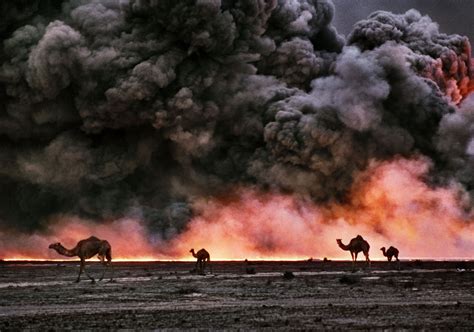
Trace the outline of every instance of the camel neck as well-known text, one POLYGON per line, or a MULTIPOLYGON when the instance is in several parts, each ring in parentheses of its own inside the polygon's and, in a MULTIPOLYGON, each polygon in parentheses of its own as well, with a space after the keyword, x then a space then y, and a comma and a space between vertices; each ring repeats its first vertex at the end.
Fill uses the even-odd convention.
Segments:
POLYGON ((56 251, 60 254, 64 256, 71 257, 76 256, 75 250, 73 249, 68 249, 62 246, 61 246, 57 248, 56 247, 56 251))
POLYGON ((341 249, 346 250, 350 250, 349 246, 342 243, 342 241, 338 241, 338 244, 341 249))

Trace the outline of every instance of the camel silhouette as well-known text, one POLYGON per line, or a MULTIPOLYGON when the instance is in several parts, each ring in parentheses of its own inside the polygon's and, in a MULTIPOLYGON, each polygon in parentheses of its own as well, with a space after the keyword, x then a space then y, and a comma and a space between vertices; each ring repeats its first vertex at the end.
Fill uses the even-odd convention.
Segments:
POLYGON ((392 246, 391 246, 387 249, 387 251, 385 247, 380 248, 380 249, 385 257, 387 257, 388 262, 392 262, 392 258, 395 257, 398 264, 398 269, 400 269, 400 262, 398 257, 399 253, 399 250, 396 248, 392 246))
MULTIPOLYGON (((69 257, 73 257, 78 256, 80 259, 80 267, 78 276, 75 282, 79 282, 82 272, 84 271, 94 284, 95 279, 89 275, 85 268, 85 260, 97 255, 100 260, 105 267, 99 280, 99 281, 103 279, 106 270, 111 264, 112 259, 111 252, 111 246, 108 241, 100 239, 94 236, 90 237, 79 241, 75 247, 71 249, 67 249, 58 242, 49 245, 49 249, 52 249, 56 251, 61 255, 69 257)), ((113 281, 113 269, 111 266, 112 272, 110 281, 113 281)))
MULTIPOLYGON (((210 254, 203 248, 196 253, 195 253, 194 249, 191 249, 190 252, 197 260, 195 270, 197 272, 204 274, 205 264, 206 266, 206 260, 209 264, 210 262, 210 254)), ((210 266, 211 272, 212 274, 212 266, 210 266)))
POLYGON ((341 240, 342 239, 336 239, 337 243, 341 249, 346 251, 350 251, 352 260, 352 264, 353 268, 354 269, 357 258, 358 253, 362 251, 365 256, 366 260, 366 262, 370 268, 370 266, 369 251, 370 247, 369 243, 365 240, 364 240, 362 236, 358 235, 355 238, 351 239, 348 245, 343 244, 341 240))
POLYGON ((393 257, 395 257, 397 262, 398 261, 399 261, 398 257, 399 251, 398 249, 392 246, 390 246, 387 251, 385 247, 380 248, 380 249, 385 257, 387 257, 388 261, 391 262, 393 257))

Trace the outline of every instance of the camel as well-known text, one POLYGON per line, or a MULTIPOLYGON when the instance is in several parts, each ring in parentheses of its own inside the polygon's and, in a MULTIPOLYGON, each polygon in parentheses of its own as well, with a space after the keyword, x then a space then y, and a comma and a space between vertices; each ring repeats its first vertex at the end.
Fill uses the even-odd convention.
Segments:
MULTIPOLYGON (((203 248, 196 253, 195 253, 194 249, 191 249, 190 252, 197 260, 195 270, 196 271, 204 274, 204 272, 206 261, 210 263, 210 254, 203 248)), ((212 274, 212 266, 210 266, 211 272, 212 274)))
MULTIPOLYGON (((71 249, 67 249, 58 242, 49 245, 49 249, 53 249, 63 256, 72 257, 78 256, 80 259, 80 265, 79 274, 75 282, 79 282, 83 270, 94 284, 95 279, 89 275, 85 268, 85 260, 97 255, 101 262, 105 267, 99 280, 100 282, 103 278, 106 270, 111 264, 112 257, 111 254, 111 246, 108 241, 99 239, 94 236, 79 241, 75 247, 71 249)), ((110 281, 111 283, 113 280, 113 267, 112 269, 112 275, 110 281)))
POLYGON ((353 269, 354 269, 355 263, 356 262, 358 253, 361 252, 365 255, 366 261, 370 268, 370 266, 369 251, 370 247, 369 243, 365 240, 364 240, 362 236, 358 235, 355 238, 351 239, 351 240, 348 245, 344 245, 341 240, 342 239, 336 239, 337 243, 341 249, 348 251, 351 253, 353 269))
POLYGON ((392 246, 390 246, 387 251, 385 247, 380 248, 380 249, 385 257, 387 257, 388 261, 391 262, 393 257, 395 257, 397 262, 398 261, 399 261, 398 257, 399 251, 398 249, 392 246))
POLYGON ((395 257, 397 262, 398 262, 398 269, 400 269, 400 262, 398 257, 399 253, 399 250, 396 248, 392 246, 390 246, 387 251, 385 247, 380 248, 380 249, 385 257, 387 257, 388 262, 391 262, 393 257, 395 257))

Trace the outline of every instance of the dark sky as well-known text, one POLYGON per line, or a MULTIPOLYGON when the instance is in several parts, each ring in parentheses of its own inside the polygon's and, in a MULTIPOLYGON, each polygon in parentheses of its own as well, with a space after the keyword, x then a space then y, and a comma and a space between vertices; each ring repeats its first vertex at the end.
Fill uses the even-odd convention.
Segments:
POLYGON ((451 34, 456 33, 462 35, 468 36, 472 44, 474 37, 474 21, 473 17, 474 9, 474 1, 470 0, 333 0, 336 8, 336 14, 334 20, 334 24, 339 32, 347 35, 350 31, 354 23, 365 18, 374 11, 379 10, 390 11, 396 13, 401 13, 405 12, 409 9, 414 8, 424 15, 429 16, 440 25, 440 32, 451 34))

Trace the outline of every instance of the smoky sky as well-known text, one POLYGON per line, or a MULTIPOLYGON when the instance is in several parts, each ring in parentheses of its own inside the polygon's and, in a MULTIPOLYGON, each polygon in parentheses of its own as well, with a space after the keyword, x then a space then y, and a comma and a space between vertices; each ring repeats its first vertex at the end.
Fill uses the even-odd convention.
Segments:
POLYGON ((101 222, 126 216, 144 220, 151 231, 168 239, 185 228, 188 220, 194 215, 193 202, 199 198, 231 195, 235 187, 252 187, 271 192, 289 192, 321 204, 345 201, 351 185, 372 160, 424 156, 433 162, 432 172, 425 180, 434 186, 456 185, 468 198, 473 188, 473 101, 464 97, 472 90, 470 48, 468 38, 455 34, 445 35, 429 17, 414 9, 400 13, 376 12, 361 20, 344 37, 333 23, 336 7, 328 0, 285 1, 281 0, 89 1, 72 0, 68 1, 1 1, 0 99, 0 227, 26 232, 41 229, 52 216, 77 215, 101 222))
POLYGON ((365 18, 375 11, 382 10, 400 14, 405 12, 410 9, 414 8, 426 15, 430 16, 432 20, 439 24, 442 32, 449 34, 458 34, 466 36, 472 41, 474 38, 474 22, 471 18, 474 11, 474 3, 469 0, 333 0, 336 9, 336 13, 333 22, 339 32, 345 35, 349 34, 355 23, 365 18))

